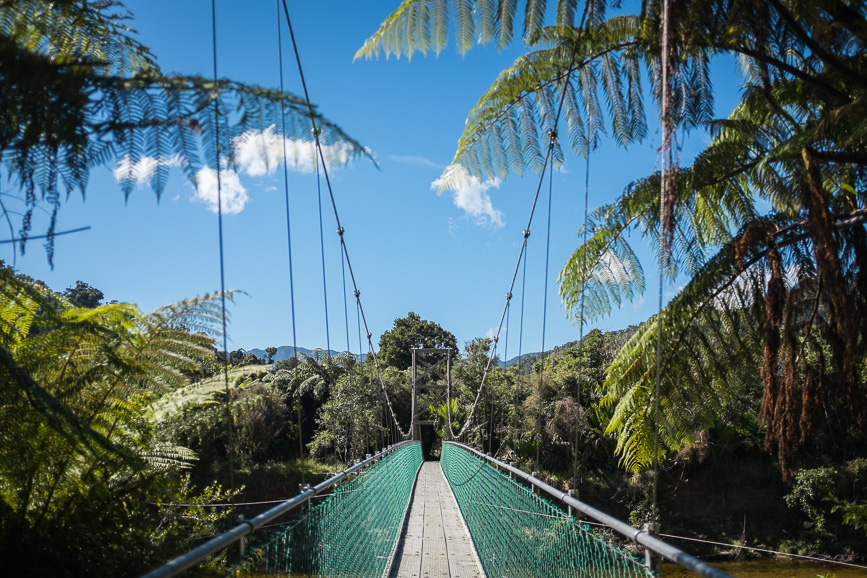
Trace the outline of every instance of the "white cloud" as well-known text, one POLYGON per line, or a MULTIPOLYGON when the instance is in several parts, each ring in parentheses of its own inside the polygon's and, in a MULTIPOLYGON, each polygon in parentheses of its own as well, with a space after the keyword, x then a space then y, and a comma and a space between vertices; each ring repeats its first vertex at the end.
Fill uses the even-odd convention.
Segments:
MULTIPOLYGON (((226 158, 221 161, 221 195, 224 214, 236 214, 242 211, 249 200, 248 190, 240 183, 239 172, 252 177, 264 176, 275 172, 284 161, 284 141, 287 165, 291 170, 307 173, 314 173, 316 153, 313 142, 296 139, 282 139, 273 125, 262 131, 249 131, 234 139, 234 149, 237 171, 226 168, 226 158)), ((173 167, 182 164, 178 155, 163 159, 143 156, 134 164, 128 154, 119 161, 113 172, 116 182, 133 181, 137 187, 143 187, 152 179, 158 166, 173 167)), ((216 172, 212 169, 205 167, 196 174, 196 189, 192 199, 203 203, 213 212, 217 212, 217 185, 216 172)), ((346 143, 341 142, 334 144, 322 144, 322 152, 329 170, 344 166, 352 160, 352 146, 346 143)), ((273 186, 266 190, 275 190, 273 186)))
POLYGON ((443 169, 444 167, 422 156, 400 155, 389 155, 390 159, 396 162, 412 165, 432 167, 434 168, 443 169))
MULTIPOLYGON (((220 172, 220 198, 224 214, 236 214, 242 211, 249 199, 247 192, 241 183, 237 172, 223 168, 220 172)), ((204 167, 196 175, 196 187, 194 193, 194 200, 204 203, 210 211, 216 213, 219 205, 218 201, 217 172, 212 168, 204 167)))
POLYGON ((431 189, 436 191, 440 194, 447 189, 454 192, 454 204, 465 212, 466 216, 471 219, 478 225, 485 225, 489 224, 498 228, 504 226, 503 216, 501 211, 493 207, 490 197, 487 192, 489 188, 498 188, 502 182, 498 179, 489 179, 483 182, 477 177, 470 175, 462 165, 452 165, 436 180, 431 185, 431 189))
MULTIPOLYGON (((283 145, 285 141, 287 168, 298 172, 311 173, 315 171, 315 147, 313 142, 296 139, 284 139, 277 133, 274 124, 263 131, 248 131, 235 138, 234 151, 239 170, 250 176, 263 176, 272 173, 281 166, 284 156, 283 145)), ((348 143, 341 142, 334 144, 322 144, 323 154, 329 171, 344 166, 352 160, 352 147, 348 143)))
POLYGON ((125 155, 118 163, 113 172, 113 176, 117 182, 123 182, 129 180, 133 180, 138 188, 144 187, 150 181, 159 165, 167 167, 179 166, 180 162, 180 158, 176 155, 166 158, 157 159, 157 158, 146 156, 141 157, 137 162, 133 163, 129 155, 125 155))
POLYGON ((485 335, 486 339, 492 339, 496 336, 496 332, 494 328, 489 328, 485 335))

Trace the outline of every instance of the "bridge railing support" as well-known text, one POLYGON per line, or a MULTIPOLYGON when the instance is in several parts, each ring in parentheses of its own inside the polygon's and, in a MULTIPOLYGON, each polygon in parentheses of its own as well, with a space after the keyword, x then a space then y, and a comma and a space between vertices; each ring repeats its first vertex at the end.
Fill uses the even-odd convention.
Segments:
POLYGON ((462 449, 497 469, 509 474, 503 477, 512 482, 523 481, 531 487, 533 492, 539 491, 552 497, 572 510, 578 511, 599 523, 611 529, 645 548, 645 552, 668 560, 701 576, 709 578, 732 578, 730 575, 710 565, 655 537, 646 529, 639 530, 612 516, 578 500, 568 493, 555 488, 532 475, 517 468, 460 443, 444 441, 444 448, 448 445, 462 449))
POLYGON ((273 508, 249 520, 241 520, 237 526, 190 551, 145 574, 140 578, 166 578, 174 576, 197 565, 207 558, 229 547, 261 527, 275 520, 299 506, 305 504, 312 498, 343 481, 349 476, 409 445, 417 442, 405 441, 388 447, 379 453, 360 462, 273 508))

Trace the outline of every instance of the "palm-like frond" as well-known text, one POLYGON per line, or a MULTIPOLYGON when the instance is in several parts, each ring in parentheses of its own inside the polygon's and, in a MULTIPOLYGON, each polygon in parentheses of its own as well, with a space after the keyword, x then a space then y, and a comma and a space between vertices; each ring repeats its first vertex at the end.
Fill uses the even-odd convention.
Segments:
POLYGON ((184 448, 156 440, 151 403, 155 397, 189 382, 183 373, 197 368, 199 359, 213 354, 212 339, 203 333, 192 334, 183 324, 193 322, 206 329, 218 319, 211 304, 219 295, 192 300, 144 316, 131 304, 111 304, 92 309, 74 308, 46 288, 21 279, 6 270, 0 271, 0 370, 3 384, 0 407, 0 497, 4 511, 13 512, 36 533, 36 525, 60 523, 52 517, 64 515, 66 505, 83 499, 81 479, 88 479, 91 491, 120 496, 158 471, 187 467, 195 456, 184 448))
MULTIPOLYGON (((661 448, 675 451, 692 441, 691 436, 721 420, 730 420, 737 416, 756 414, 743 404, 748 391, 755 392, 760 386, 756 353, 762 341, 762 325, 757 319, 755 294, 760 294, 764 277, 761 273, 763 265, 755 265, 758 269, 742 269, 735 258, 734 243, 730 243, 672 300, 662 313, 665 340, 663 344, 660 435, 661 448)), ((602 406, 614 408, 606 428, 611 432, 617 432, 618 452, 625 467, 636 470, 648 467, 653 461, 654 414, 652 401, 655 384, 658 316, 643 325, 617 355, 608 372, 602 406)))
MULTIPOLYGON (((658 319, 647 323, 618 354, 606 384, 608 393, 600 414, 610 416, 609 429, 620 433, 618 450, 629 467, 640 467, 651 462, 652 396, 657 322, 666 336, 663 352, 662 446, 676 450, 696 429, 730 416, 740 393, 756 386, 758 372, 765 392, 759 417, 768 428, 768 444, 777 439, 784 476, 791 476, 795 451, 809 431, 824 390, 814 384, 834 381, 859 425, 867 429, 867 405, 856 375, 865 337, 861 316, 867 316, 867 241, 863 229, 867 183, 867 72, 865 65, 867 5, 823 0, 807 3, 718 1, 674 3, 663 16, 660 2, 644 2, 638 15, 607 17, 604 2, 585 4, 579 26, 575 27, 576 2, 557 2, 555 26, 543 26, 544 2, 527 1, 523 19, 526 43, 532 49, 502 73, 472 111, 443 181, 458 174, 504 178, 508 172, 539 171, 552 134, 567 134, 572 151, 585 156, 603 133, 624 146, 647 136, 641 82, 644 74, 662 113, 667 131, 709 127, 713 140, 691 165, 635 181, 616 201, 597 210, 588 223, 590 239, 573 254, 560 274, 561 295, 572 318, 595 319, 644 291, 644 273, 628 238, 634 230, 660 254, 661 228, 665 229, 669 279, 685 273, 692 278, 658 319), (739 57, 745 82, 741 102, 728 119, 714 120, 710 56, 721 52, 739 57), (668 53, 662 58, 662 16, 669 22, 668 53), (660 215, 659 194, 662 177, 667 184, 665 217, 660 215), (825 360, 822 341, 831 349, 834 370, 825 360), (771 205, 762 212, 758 199, 771 205)), ((422 47, 411 35, 386 34, 413 2, 406 1, 356 56, 411 52, 422 47)), ((499 19, 500 46, 509 43, 518 13, 518 2, 475 3, 481 43, 497 38, 489 33, 488 15, 499 19)), ((463 9, 463 22, 470 2, 448 2, 443 17, 463 9)), ((472 44, 461 23, 458 44, 462 53, 472 44)), ((554 141, 554 167, 560 159, 559 141, 554 141)))
MULTIPOLYGON (((457 51, 463 55, 477 43, 483 45, 495 41, 501 50, 512 42, 518 22, 525 41, 532 42, 542 29, 551 4, 544 0, 421 0, 404 0, 399 6, 364 43, 356 53, 355 58, 378 58, 380 54, 411 57, 416 50, 425 54, 431 49, 438 55, 447 44, 449 32, 453 32, 457 51)), ((581 23, 596 25, 603 21, 609 4, 617 4, 606 0, 586 0, 581 7, 581 23)), ((579 11, 579 0, 555 0, 556 25, 562 27, 574 27, 579 11)))
MULTIPOLYGON (((789 305, 802 319, 814 317, 822 293, 806 291, 820 273, 814 255, 819 244, 811 225, 810 207, 805 206, 802 159, 804 146, 819 146, 839 153, 847 148, 827 139, 816 145, 816 128, 824 111, 820 91, 786 77, 763 86, 748 86, 743 100, 728 119, 712 123, 713 140, 689 168, 679 170, 676 198, 678 205, 668 276, 687 273, 692 279, 663 312, 661 440, 664 449, 676 451, 697 431, 731 416, 742 392, 759 390, 762 351, 781 347, 766 339, 765 312, 771 248, 781 253, 782 265, 792 278, 784 290, 790 294, 789 305), (761 217, 755 199, 764 198, 773 209, 761 217), (768 109, 768 95, 781 109, 768 109)), ((583 293, 586 320, 602 316, 644 287, 641 269, 625 237, 630 230, 639 230, 658 251, 659 203, 659 174, 630 185, 618 200, 597 210, 589 224, 591 236, 571 257, 560 275, 561 293, 568 310, 577 319, 583 293)), ((625 466, 638 469, 653 462, 653 403, 657 318, 644 325, 616 357, 606 381, 605 412, 610 412, 609 431, 618 432, 618 450, 625 466)), ((863 263, 854 256, 864 245, 847 223, 860 214, 852 201, 831 192, 827 205, 837 221, 829 225, 840 230, 836 237, 845 266, 858 271, 863 263)), ((864 165, 842 164, 823 166, 827 190, 836 191, 842 181, 864 182, 864 165)), ((809 335, 820 332, 833 343, 832 326, 815 319, 787 329, 802 351, 815 347, 809 335)), ((780 431, 766 413, 770 436, 779 438, 784 472, 791 471, 793 434, 780 431)), ((807 389, 814 375, 826 375, 827 367, 804 362, 801 378, 774 366, 788 381, 803 379, 807 389)), ((804 401, 802 423, 810 424, 808 403, 804 401)), ((840 160, 857 160, 857 154, 843 154, 840 160)), ((784 346, 780 355, 792 355, 792 346, 784 346)), ((862 274, 853 272, 851 283, 862 274)), ((757 416, 756 407, 746 413, 757 416)), ((816 392, 803 394, 805 401, 816 392)))
POLYGON ((225 80, 163 75, 147 48, 138 42, 126 22, 130 17, 119 2, 46 2, 39 0, 0 3, 0 74, 4 87, 0 100, 0 120, 5 128, 0 138, 0 154, 13 184, 24 192, 26 209, 20 233, 22 252, 31 229, 32 214, 35 207, 45 205, 50 215, 47 250, 51 262, 57 213, 64 196, 77 189, 84 193, 90 169, 117 159, 125 196, 131 193, 136 182, 136 165, 144 160, 155 165, 150 184, 159 197, 165 187, 170 166, 180 165, 195 187, 197 171, 202 167, 234 166, 235 145, 240 139, 285 126, 285 139, 312 143, 312 122, 321 128, 320 138, 334 165, 362 156, 372 157, 366 149, 296 96, 269 89, 225 80))

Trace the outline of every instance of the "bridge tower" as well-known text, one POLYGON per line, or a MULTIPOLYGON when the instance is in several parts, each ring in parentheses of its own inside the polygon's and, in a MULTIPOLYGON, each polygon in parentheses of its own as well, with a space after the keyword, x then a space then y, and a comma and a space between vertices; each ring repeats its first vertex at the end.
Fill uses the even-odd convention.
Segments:
POLYGON ((422 435, 421 426, 426 425, 434 426, 435 421, 430 419, 420 420, 422 410, 417 403, 419 390, 444 390, 451 385, 451 358, 453 354, 453 348, 412 348, 412 402, 411 439, 417 441, 422 441, 422 435))

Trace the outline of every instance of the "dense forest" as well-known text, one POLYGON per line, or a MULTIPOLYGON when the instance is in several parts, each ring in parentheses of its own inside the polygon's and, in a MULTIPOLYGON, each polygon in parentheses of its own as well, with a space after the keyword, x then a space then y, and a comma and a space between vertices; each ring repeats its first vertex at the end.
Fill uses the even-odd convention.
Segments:
MULTIPOLYGON (((411 347, 454 349, 449 403, 438 393, 421 395, 419 405, 432 421, 430 452, 460 428, 461 440, 531 472, 636 525, 655 520, 663 532, 731 544, 730 555, 743 545, 864 561, 867 512, 867 209, 865 205, 867 113, 867 11, 863 3, 832 0, 810 2, 718 0, 644 2, 636 14, 619 13, 619 3, 558 1, 552 23, 543 2, 527 2, 521 19, 514 1, 468 2, 406 0, 365 44, 358 57, 443 50, 453 19, 459 52, 490 42, 504 46, 520 38, 529 50, 498 78, 471 113, 446 179, 545 171, 561 163, 566 148, 585 158, 605 135, 627 147, 650 134, 645 98, 659 110, 663 166, 588 216, 579 245, 560 273, 560 294, 583 339, 548 353, 505 365, 496 358, 492 339, 478 338, 460 346, 448 329, 411 312, 380 336, 376 355, 305 353, 275 362, 276 344, 261 359, 254 354, 221 350, 223 303, 232 292, 195 298, 145 313, 82 282, 59 293, 3 264, 0 277, 0 565, 15 575, 135 575, 215 535, 249 510, 216 505, 272 501, 402 438, 411 414, 411 347), (586 331, 585 326, 645 292, 645 267, 661 269, 661 281, 689 278, 657 316, 619 332, 586 331), (742 101, 727 118, 714 118, 709 61, 717 53, 737 57, 743 69, 742 101), (705 149, 685 166, 679 166, 676 137, 701 128, 709 134, 705 149), (631 243, 645 243, 656 251, 657 262, 641 264, 631 243)), ((300 138, 310 135, 345 143, 351 157, 370 153, 297 97, 231 81, 166 75, 127 27, 116 2, 0 2, 0 145, 7 179, 22 192, 27 208, 15 233, 10 212, 0 206, 18 250, 24 251, 37 208, 50 214, 45 247, 51 261, 62 190, 84 189, 90 169, 125 155, 176 158, 190 179, 206 156, 214 167, 234 160, 219 157, 244 130, 290 121, 300 138), (210 109, 237 111, 222 119, 210 109)), ((226 552, 201 571, 217 573, 228 564, 226 552)), ((161 194, 168 177, 158 170, 151 186, 161 194)))
MULTIPOLYGON (((102 304, 102 292, 82 282, 59 293, 4 266, 0 299, 5 356, 4 373, 15 369, 21 387, 3 389, 3 562, 28 574, 55 574, 59 559, 70 576, 98 570, 99 574, 136 574, 226 528, 238 511, 255 514, 268 506, 239 506, 235 513, 212 504, 262 502, 292 496, 301 484, 323 479, 331 472, 402 438, 389 419, 381 387, 385 387, 399 422, 408 428, 411 403, 411 347, 455 347, 453 334, 411 312, 380 338, 378 359, 315 352, 275 362, 238 350, 226 356, 213 346, 219 319, 216 295, 184 302, 146 314, 125 303, 102 304)), ((784 483, 777 455, 766 450, 759 420, 761 393, 757 360, 753 393, 709 426, 695 431, 692 442, 663 457, 659 484, 664 532, 769 549, 860 559, 864 536, 867 464, 863 432, 832 420, 804 446, 793 483, 784 483)), ((651 472, 624 466, 604 387, 611 360, 642 330, 634 326, 622 331, 590 331, 583 340, 544 356, 530 354, 533 364, 493 365, 486 379, 487 387, 464 441, 573 492, 585 501, 639 525, 651 517, 651 472)), ((456 430, 473 402, 487 364, 491 342, 481 337, 464 345, 452 362, 452 421, 456 430)), ((435 439, 448 439, 444 391, 420 395, 423 416, 435 420, 435 439)), ((225 561, 225 554, 203 570, 217 570, 225 561)), ((737 549, 715 547, 707 552, 737 553, 737 549)))

